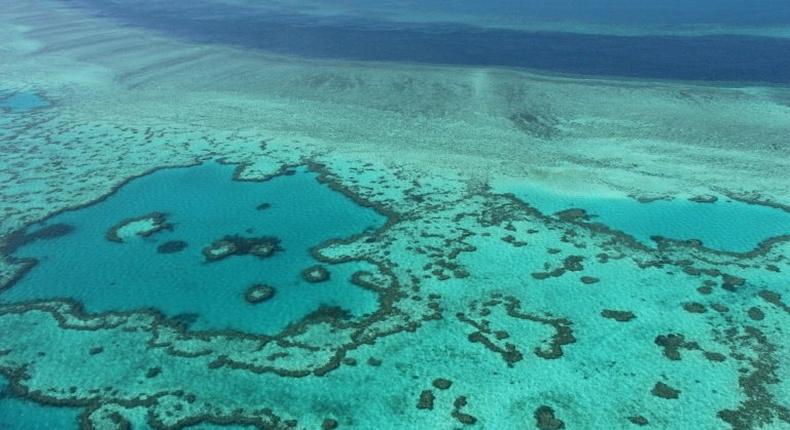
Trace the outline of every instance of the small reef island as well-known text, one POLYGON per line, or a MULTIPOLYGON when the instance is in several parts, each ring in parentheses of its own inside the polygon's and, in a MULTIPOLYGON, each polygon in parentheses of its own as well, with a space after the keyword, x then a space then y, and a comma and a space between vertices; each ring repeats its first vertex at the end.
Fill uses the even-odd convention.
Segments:
POLYGON ((274 237, 247 238, 241 236, 236 235, 232 236, 226 236, 223 238, 215 241, 209 246, 203 248, 202 252, 207 262, 215 262, 233 255, 252 255, 260 259, 269 258, 277 252, 284 250, 279 246, 280 240, 274 237))
POLYGON ((256 304, 264 302, 274 297, 275 291, 273 287, 263 284, 254 284, 246 290, 244 296, 246 301, 251 304, 256 304))
POLYGON ((330 279, 330 272, 324 267, 320 265, 314 265, 316 266, 309 267, 303 270, 301 273, 302 278, 306 281, 312 283, 317 283, 324 282, 330 279))
POLYGON ((152 213, 125 219, 113 226, 107 231, 106 236, 107 240, 120 243, 127 241, 136 236, 141 237, 149 237, 164 230, 172 230, 173 226, 167 222, 165 214, 158 212, 152 212, 152 213))

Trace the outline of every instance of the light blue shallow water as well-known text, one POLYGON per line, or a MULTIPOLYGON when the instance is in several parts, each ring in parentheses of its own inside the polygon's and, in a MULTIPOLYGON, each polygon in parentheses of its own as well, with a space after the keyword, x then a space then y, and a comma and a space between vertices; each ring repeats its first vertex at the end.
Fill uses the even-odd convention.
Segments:
POLYGON ((359 316, 377 309, 377 296, 348 282, 355 271, 369 269, 369 264, 356 262, 325 266, 331 271, 331 280, 313 285, 302 280, 300 271, 318 263, 309 253, 309 249, 331 238, 343 238, 383 224, 386 219, 373 210, 360 207, 350 199, 317 182, 314 173, 301 170, 291 176, 282 176, 263 183, 231 181, 234 167, 209 163, 198 167, 162 170, 131 182, 100 203, 53 217, 47 224, 65 223, 74 226, 74 232, 61 237, 33 242, 17 251, 16 256, 36 258, 40 262, 0 298, 4 302, 57 297, 73 298, 84 303, 88 311, 128 310, 151 307, 161 310, 168 316, 195 314, 199 316, 192 327, 198 329, 235 329, 258 333, 271 333, 315 310, 322 304, 341 307, 359 316), (249 237, 274 236, 280 238, 284 251, 264 260, 251 255, 233 256, 207 264, 200 250, 224 236, 233 234, 249 237), (162 231, 148 238, 134 237, 124 243, 107 241, 106 231, 123 219, 147 214, 155 211, 166 213, 174 227, 172 231, 162 231), (273 299, 253 306, 244 300, 244 291, 253 283, 266 283, 277 289, 273 299), (183 240, 189 244, 183 251, 169 254, 157 253, 157 246, 169 240, 183 240), (272 206, 264 210, 255 209, 263 202, 272 206))
POLYGON ((0 90, 0 110, 7 109, 15 113, 26 112, 47 106, 48 102, 37 94, 33 92, 21 92, 11 93, 0 90))
POLYGON ((566 195, 535 187, 520 187, 506 190, 544 213, 551 214, 571 208, 583 208, 594 222, 598 222, 631 235, 645 244, 652 245, 651 235, 680 240, 697 239, 709 248, 738 252, 750 251, 761 242, 771 237, 790 234, 790 214, 779 209, 736 201, 720 196, 715 203, 699 203, 683 199, 661 200, 644 203, 628 198, 604 198, 566 195))

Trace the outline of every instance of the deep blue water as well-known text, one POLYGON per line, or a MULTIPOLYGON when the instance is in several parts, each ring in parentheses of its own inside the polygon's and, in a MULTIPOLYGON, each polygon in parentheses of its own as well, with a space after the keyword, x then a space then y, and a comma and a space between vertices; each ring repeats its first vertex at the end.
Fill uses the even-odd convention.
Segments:
POLYGON ((153 307, 170 317, 191 315, 196 329, 235 329, 258 333, 272 333, 323 305, 338 306, 358 316, 376 310, 378 306, 376 294, 349 283, 354 271, 371 269, 366 263, 348 263, 324 266, 332 273, 329 282, 311 284, 301 278, 301 270, 318 263, 308 250, 331 238, 343 238, 384 224, 385 218, 371 209, 361 207, 345 196, 316 181, 314 173, 301 170, 290 176, 281 176, 263 183, 231 181, 234 166, 209 163, 197 167, 162 170, 132 181, 105 200, 90 206, 58 215, 48 221, 47 225, 63 223, 73 226, 75 230, 63 236, 31 242, 16 251, 15 256, 36 258, 39 262, 18 282, 0 296, 3 302, 62 297, 80 300, 88 311, 128 310, 153 307), (250 237, 274 236, 280 239, 283 251, 263 260, 251 255, 233 256, 207 264, 201 250, 216 240, 234 234, 250 237), (124 219, 144 215, 155 211, 166 213, 173 231, 162 231, 146 238, 134 237, 123 243, 110 242, 105 236, 107 230, 124 219), (273 299, 253 305, 244 301, 244 291, 255 282, 269 284, 277 290, 273 299), (186 241, 189 245, 180 252, 164 254, 156 252, 159 245, 172 240, 186 241), (256 207, 265 202, 271 206, 262 210, 256 207))
MULTIPOLYGON (((285 54, 317 58, 479 66, 499 66, 531 69, 547 72, 581 75, 657 79, 742 82, 790 83, 790 39, 736 35, 684 36, 625 36, 580 34, 568 32, 535 32, 482 28, 458 24, 392 23, 370 18, 333 16, 321 18, 294 13, 278 14, 240 6, 217 5, 205 2, 190 2, 188 6, 155 2, 107 2, 95 0, 73 0, 78 4, 131 25, 141 26, 200 43, 221 43, 285 54)), ((729 21, 740 12, 760 23, 790 22, 788 7, 773 3, 761 5, 757 14, 743 12, 747 6, 743 3, 731 1, 725 17, 710 16, 713 22, 729 21)), ((629 9, 640 16, 648 12, 641 9, 620 8, 620 3, 586 10, 607 10, 626 23, 629 9)), ((657 8, 667 20, 684 10, 678 3, 673 7, 657 8)), ((705 21, 698 7, 692 17, 685 17, 688 22, 705 21)), ((559 8, 541 19, 571 8, 566 2, 566 9, 559 8)))
MULTIPOLYGON (((573 22, 599 25, 673 27, 710 24, 731 25, 785 25, 790 23, 790 3, 784 0, 590 0, 468 0, 463 1, 441 0, 427 0, 413 1, 394 0, 387 2, 428 14, 436 12, 448 12, 499 17, 506 20, 536 22, 573 22)), ((351 9, 366 10, 375 8, 382 0, 345 0, 338 3, 346 5, 351 9)))

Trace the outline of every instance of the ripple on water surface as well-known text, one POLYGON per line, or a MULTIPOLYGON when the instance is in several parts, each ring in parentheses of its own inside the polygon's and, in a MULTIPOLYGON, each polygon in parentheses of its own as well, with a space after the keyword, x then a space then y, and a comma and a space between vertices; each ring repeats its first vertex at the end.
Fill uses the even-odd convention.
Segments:
POLYGON ((350 284, 355 271, 372 269, 364 261, 324 265, 330 277, 322 282, 308 282, 301 271, 322 263, 315 260, 308 250, 329 239, 347 237, 384 224, 385 218, 373 210, 359 206, 349 198, 318 182, 315 173, 302 169, 262 182, 232 181, 234 167, 210 162, 197 167, 165 169, 131 181, 104 200, 83 208, 62 213, 47 221, 45 226, 68 225, 73 229, 63 229, 58 237, 34 241, 20 247, 13 256, 20 258, 35 258, 39 262, 14 285, 0 296, 4 302, 52 298, 73 298, 83 303, 89 312, 135 309, 153 307, 198 329, 233 329, 259 333, 273 333, 324 305, 341 307, 356 316, 372 312, 378 307, 376 294, 350 284), (255 285, 269 285, 276 291, 270 299, 256 303, 245 301, 245 293, 255 285), (227 245, 236 251, 222 258, 209 258, 206 252, 221 253, 228 250, 227 245), (222 240, 234 238, 229 245, 222 240))

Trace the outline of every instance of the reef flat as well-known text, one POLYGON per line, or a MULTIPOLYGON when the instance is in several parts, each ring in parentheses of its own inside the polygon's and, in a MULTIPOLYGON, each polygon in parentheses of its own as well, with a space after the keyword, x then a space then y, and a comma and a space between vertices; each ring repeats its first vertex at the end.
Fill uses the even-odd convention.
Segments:
POLYGON ((305 58, 182 39, 97 15, 72 3, 35 0, 0 7, 0 176, 0 334, 0 422, 24 427, 72 425, 75 429, 287 428, 430 429, 691 428, 778 429, 790 427, 787 329, 790 319, 789 201, 790 93, 782 86, 561 77, 488 67, 421 65, 305 58), (614 200, 626 207, 670 207, 659 215, 666 224, 637 231, 600 210, 614 200), (740 216, 713 216, 724 227, 684 229, 674 225, 724 205, 740 216), (518 192, 526 188, 546 189, 547 196, 518 192))

